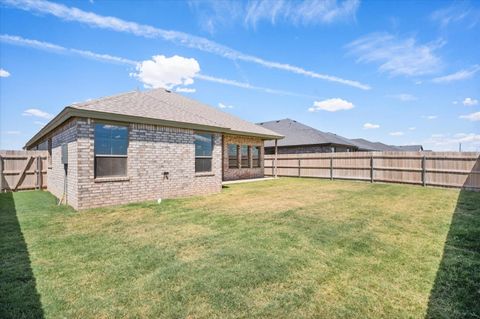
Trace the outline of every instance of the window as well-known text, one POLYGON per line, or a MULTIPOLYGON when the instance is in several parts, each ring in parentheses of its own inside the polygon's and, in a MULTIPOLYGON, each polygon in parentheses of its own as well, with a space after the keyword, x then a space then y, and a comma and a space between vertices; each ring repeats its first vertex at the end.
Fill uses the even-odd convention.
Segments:
POLYGON ((253 146, 252 149, 252 166, 255 168, 261 167, 260 158, 260 147, 258 146, 253 146))
POLYGON ((249 146, 245 145, 242 145, 241 148, 241 167, 244 168, 244 167, 246 168, 250 167, 249 161, 250 155, 250 150, 249 146))
POLYGON ((128 133, 128 127, 108 124, 95 124, 94 141, 95 163, 95 177, 111 177, 126 176, 127 166, 128 133))
POLYGON ((213 140, 213 135, 208 133, 195 133, 195 172, 210 172, 212 169, 212 162, 213 140))
POLYGON ((228 167, 231 168, 238 168, 238 150, 239 146, 236 144, 229 144, 228 147, 228 167))

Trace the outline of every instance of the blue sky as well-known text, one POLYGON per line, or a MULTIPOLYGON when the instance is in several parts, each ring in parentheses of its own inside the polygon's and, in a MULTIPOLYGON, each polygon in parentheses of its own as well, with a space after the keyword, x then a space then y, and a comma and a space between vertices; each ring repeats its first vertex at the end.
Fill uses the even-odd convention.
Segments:
POLYGON ((166 87, 254 122, 291 118, 325 131, 329 131, 351 138, 361 137, 386 143, 400 145, 421 143, 429 150, 457 150, 461 141, 463 150, 480 151, 480 6, 479 2, 413 1, 259 1, 240 2, 214 1, 74 1, 56 2, 21 0, 0 0, 0 149, 18 149, 60 110, 72 103, 132 90, 156 87, 166 87))

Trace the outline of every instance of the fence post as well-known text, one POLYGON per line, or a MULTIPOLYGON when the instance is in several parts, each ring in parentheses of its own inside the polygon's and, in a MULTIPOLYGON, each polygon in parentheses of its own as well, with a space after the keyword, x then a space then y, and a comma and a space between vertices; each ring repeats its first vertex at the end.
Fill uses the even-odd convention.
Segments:
POLYGON ((426 184, 426 159, 425 155, 423 155, 422 160, 422 184, 425 188, 426 184))
POLYGON ((330 157, 330 179, 333 180, 333 157, 330 157))
POLYGON ((372 184, 374 181, 374 162, 373 155, 372 153, 370 160, 370 180, 372 184))
POLYGON ((4 189, 3 188, 3 158, 4 157, 0 156, 0 193, 2 193, 4 189))
POLYGON ((35 159, 35 171, 34 169, 35 175, 35 189, 36 191, 39 187, 39 163, 38 158, 39 160, 38 155, 35 159))
POLYGON ((301 160, 302 159, 298 158, 298 177, 301 177, 301 160))
POLYGON ((38 184, 39 190, 42 190, 43 182, 43 176, 42 169, 43 171, 42 162, 42 157, 40 156, 38 156, 38 167, 37 165, 38 171, 38 184))

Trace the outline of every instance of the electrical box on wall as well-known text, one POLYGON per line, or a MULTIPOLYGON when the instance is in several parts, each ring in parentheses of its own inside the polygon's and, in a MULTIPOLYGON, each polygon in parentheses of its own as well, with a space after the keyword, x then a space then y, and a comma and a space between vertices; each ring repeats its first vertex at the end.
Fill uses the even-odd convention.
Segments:
POLYGON ((68 144, 62 144, 61 149, 61 160, 62 164, 68 164, 68 144))

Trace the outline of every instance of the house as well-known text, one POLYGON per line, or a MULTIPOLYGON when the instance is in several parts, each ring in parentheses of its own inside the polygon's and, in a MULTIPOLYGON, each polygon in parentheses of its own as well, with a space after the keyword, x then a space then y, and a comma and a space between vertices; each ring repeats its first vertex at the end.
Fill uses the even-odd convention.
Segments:
POLYGON ((379 142, 372 142, 368 140, 361 138, 357 138, 355 139, 351 139, 352 143, 353 143, 358 147, 358 151, 404 151, 393 145, 389 145, 379 142))
POLYGON ((413 152, 417 152, 424 151, 423 146, 421 145, 405 145, 401 146, 396 146, 403 151, 413 152))
POLYGON ((372 142, 368 140, 360 138, 350 140, 358 147, 358 151, 386 151, 409 152, 419 152, 424 150, 422 145, 402 145, 404 146, 389 145, 379 142, 372 142))
MULTIPOLYGON (((318 153, 333 152, 348 152, 357 150, 357 146, 348 139, 335 134, 321 131, 291 119, 287 119, 258 123, 262 127, 279 133, 286 136, 277 142, 278 154, 318 153)), ((265 141, 265 154, 274 154, 275 150, 275 141, 265 141)))
POLYGON ((26 149, 47 149, 49 156, 47 182, 49 191, 76 209, 81 209, 139 201, 220 192, 222 181, 251 178, 260 178, 264 176, 263 160, 265 140, 280 139, 281 135, 266 128, 253 124, 209 106, 164 89, 156 89, 142 92, 135 91, 75 104, 66 107, 24 145, 26 149))

